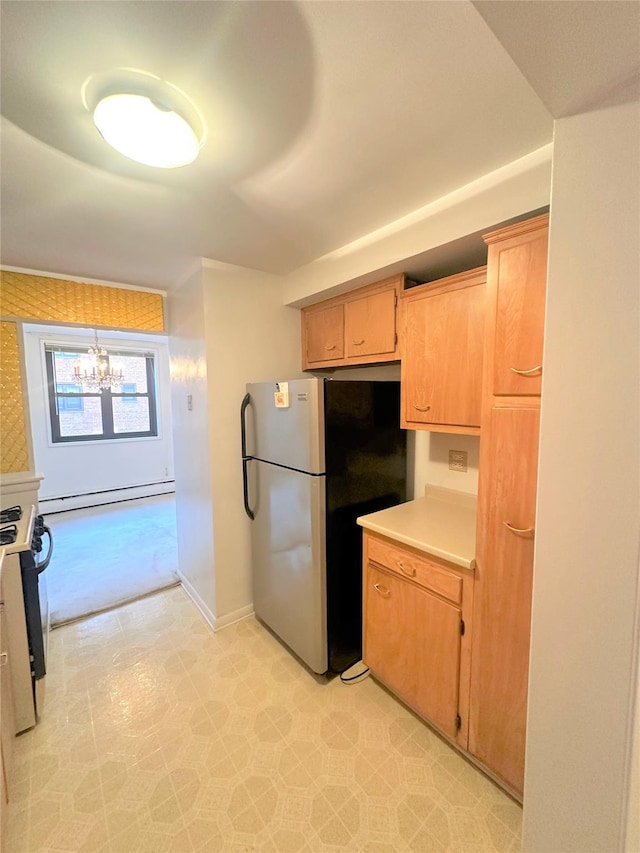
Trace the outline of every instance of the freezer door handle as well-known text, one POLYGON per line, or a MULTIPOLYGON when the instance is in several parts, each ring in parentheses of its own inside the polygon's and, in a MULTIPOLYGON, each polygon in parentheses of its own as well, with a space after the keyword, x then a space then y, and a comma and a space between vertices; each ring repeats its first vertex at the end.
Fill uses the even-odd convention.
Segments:
POLYGON ((242 458, 243 474, 243 490, 244 508, 247 515, 253 521, 256 515, 249 505, 248 486, 248 464, 250 460, 247 458, 242 458))

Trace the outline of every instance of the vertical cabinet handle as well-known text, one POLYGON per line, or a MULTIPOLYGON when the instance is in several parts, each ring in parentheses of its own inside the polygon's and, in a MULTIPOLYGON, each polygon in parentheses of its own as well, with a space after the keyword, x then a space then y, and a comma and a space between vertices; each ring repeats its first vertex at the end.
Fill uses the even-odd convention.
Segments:
POLYGON ((375 583, 374 587, 376 590, 382 597, 387 598, 390 596, 390 590, 386 587, 382 586, 380 583, 375 583))
POLYGON ((6 665, 8 660, 8 654, 7 652, 3 652, 1 653, 0 654, 0 667, 6 665))
POLYGON ((518 369, 510 366, 510 370, 519 375, 524 376, 530 376, 536 374, 542 373, 542 367, 543 366, 539 365, 527 370, 518 369))

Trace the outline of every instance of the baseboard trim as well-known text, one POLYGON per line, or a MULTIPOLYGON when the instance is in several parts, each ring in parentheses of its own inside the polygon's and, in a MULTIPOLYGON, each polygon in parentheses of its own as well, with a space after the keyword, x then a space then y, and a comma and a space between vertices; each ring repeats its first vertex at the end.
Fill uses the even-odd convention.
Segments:
POLYGON ((251 604, 216 619, 214 631, 218 631, 229 626, 245 619, 253 615, 254 611, 253 605, 251 604))
POLYGON ((44 514, 52 514, 77 509, 81 509, 166 494, 175 492, 175 481, 168 481, 152 484, 123 487, 123 488, 66 497, 48 498, 40 498, 39 502, 40 512, 44 514))
POLYGON ((178 571, 179 578, 185 592, 193 602, 201 613, 207 623, 215 633, 254 614, 253 605, 248 605, 223 616, 218 618, 214 616, 210 609, 205 603, 195 588, 182 573, 178 571))
POLYGON ((214 615, 205 603, 194 587, 184 575, 178 569, 178 576, 185 592, 193 602, 200 612, 211 629, 215 632, 215 626, 216 620, 214 615))

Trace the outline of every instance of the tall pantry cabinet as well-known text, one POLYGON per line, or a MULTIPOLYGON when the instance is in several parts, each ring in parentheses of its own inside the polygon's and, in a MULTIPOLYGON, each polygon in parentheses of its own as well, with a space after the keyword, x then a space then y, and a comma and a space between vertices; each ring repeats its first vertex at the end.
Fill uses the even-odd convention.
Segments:
POLYGON ((548 232, 548 214, 510 226, 485 236, 488 247, 487 282, 489 308, 483 376, 483 407, 478 500, 477 567, 474 597, 474 621, 469 722, 469 751, 518 795, 523 791, 529 649, 540 402, 548 232))

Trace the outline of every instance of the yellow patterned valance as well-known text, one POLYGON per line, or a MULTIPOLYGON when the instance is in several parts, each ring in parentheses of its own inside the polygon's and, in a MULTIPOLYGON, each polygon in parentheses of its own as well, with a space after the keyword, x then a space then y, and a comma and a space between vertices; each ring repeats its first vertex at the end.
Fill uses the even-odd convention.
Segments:
POLYGON ((24 405, 25 401, 21 380, 17 328, 16 323, 2 322, 0 326, 0 472, 5 473, 16 473, 29 470, 29 462, 24 405))
POLYGON ((48 321, 149 331, 164 331, 163 298, 159 294, 147 292, 7 271, 0 271, 0 314, 5 317, 28 319, 44 322, 48 321))

